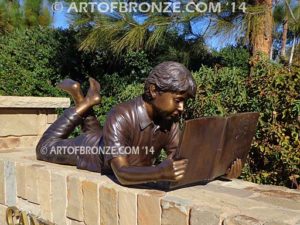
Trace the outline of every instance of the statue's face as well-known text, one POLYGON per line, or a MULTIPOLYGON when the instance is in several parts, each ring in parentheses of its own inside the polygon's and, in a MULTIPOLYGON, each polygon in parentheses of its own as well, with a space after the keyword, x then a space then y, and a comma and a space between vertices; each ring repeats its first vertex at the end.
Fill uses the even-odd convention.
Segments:
POLYGON ((172 120, 177 121, 182 113, 184 109, 184 102, 187 98, 187 93, 183 93, 163 92, 157 92, 156 96, 152 102, 155 112, 156 116, 160 117, 162 119, 172 120))

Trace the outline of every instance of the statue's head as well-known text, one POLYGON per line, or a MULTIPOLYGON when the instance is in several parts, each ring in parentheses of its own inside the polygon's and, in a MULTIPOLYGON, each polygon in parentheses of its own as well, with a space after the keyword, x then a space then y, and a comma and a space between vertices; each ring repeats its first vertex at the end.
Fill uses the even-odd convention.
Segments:
POLYGON ((153 105, 154 109, 162 116, 168 119, 174 118, 179 116, 183 110, 184 106, 184 102, 187 98, 194 97, 196 92, 196 86, 195 81, 192 76, 190 71, 183 65, 179 63, 171 61, 167 61, 155 66, 146 79, 145 82, 143 98, 145 101, 153 105))

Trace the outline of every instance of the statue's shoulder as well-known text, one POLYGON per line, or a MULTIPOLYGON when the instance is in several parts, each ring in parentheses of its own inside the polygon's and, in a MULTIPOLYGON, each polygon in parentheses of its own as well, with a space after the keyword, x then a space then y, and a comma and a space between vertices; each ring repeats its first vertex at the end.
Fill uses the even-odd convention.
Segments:
POLYGON ((110 114, 125 115, 131 115, 136 113, 136 107, 140 104, 141 100, 141 96, 139 96, 135 98, 118 104, 113 107, 109 113, 110 116, 110 114))

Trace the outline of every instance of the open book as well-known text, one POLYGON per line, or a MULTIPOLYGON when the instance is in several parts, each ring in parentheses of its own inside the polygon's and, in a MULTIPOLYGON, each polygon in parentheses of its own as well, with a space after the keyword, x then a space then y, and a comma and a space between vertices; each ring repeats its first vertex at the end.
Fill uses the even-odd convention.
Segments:
POLYGON ((240 113, 227 117, 207 117, 185 121, 184 127, 178 149, 175 158, 179 159, 184 158, 190 159, 184 178, 178 182, 170 182, 170 188, 174 188, 184 186, 203 181, 208 181, 225 174, 227 170, 235 159, 240 158, 244 164, 250 149, 251 143, 256 130, 257 122, 259 117, 259 113, 240 113))

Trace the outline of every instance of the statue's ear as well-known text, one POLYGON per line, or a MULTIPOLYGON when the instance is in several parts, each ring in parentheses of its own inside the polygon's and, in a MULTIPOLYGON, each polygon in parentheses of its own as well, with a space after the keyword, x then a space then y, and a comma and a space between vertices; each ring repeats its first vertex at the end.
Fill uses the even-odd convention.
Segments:
POLYGON ((152 99, 155 99, 157 95, 157 89, 155 85, 154 84, 150 84, 149 89, 152 99))

